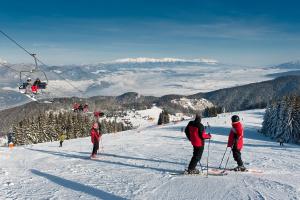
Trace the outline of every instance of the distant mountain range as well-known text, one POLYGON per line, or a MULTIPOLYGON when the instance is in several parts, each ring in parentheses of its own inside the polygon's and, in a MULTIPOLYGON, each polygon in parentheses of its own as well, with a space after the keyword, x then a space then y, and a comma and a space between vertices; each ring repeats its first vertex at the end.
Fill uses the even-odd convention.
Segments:
MULTIPOLYGON (((211 106, 210 101, 216 106, 222 107, 227 111, 233 111, 259 108, 263 108, 271 101, 287 95, 300 95, 300 76, 285 76, 272 80, 249 84, 235 87, 227 88, 205 93, 199 93, 192 95, 167 95, 159 97, 149 96, 144 96, 134 92, 129 92, 119 96, 97 96, 84 99, 74 98, 56 98, 52 104, 47 104, 32 102, 16 107, 0 111, 0 131, 7 131, 10 125, 19 121, 25 117, 30 117, 36 115, 40 112, 44 112, 48 110, 58 110, 63 109, 71 111, 71 107, 75 102, 88 104, 91 111, 96 110, 107 111, 129 109, 143 109, 148 108, 155 104, 170 111, 171 113, 180 112, 191 112, 192 110, 185 105, 191 104, 186 100, 191 98, 191 102, 198 99, 201 102, 207 102, 203 98, 209 101, 207 105, 211 106), (180 101, 180 99, 185 101, 181 104, 175 103, 180 101)), ((198 103, 193 104, 197 105, 198 103)))
POLYGON ((118 59, 113 62, 118 63, 168 63, 177 62, 194 63, 212 64, 217 64, 218 62, 217 60, 204 58, 196 59, 189 59, 171 58, 151 58, 143 57, 139 57, 137 58, 130 58, 118 59))
MULTIPOLYGON (((294 75, 300 72, 295 69, 300 69, 299 61, 286 63, 271 67, 256 67, 229 65, 224 64, 212 59, 191 59, 169 58, 128 58, 102 63, 82 65, 48 66, 49 67, 42 66, 46 73, 49 80, 49 85, 47 90, 54 97, 70 97, 75 96, 88 97, 101 95, 102 96, 117 96, 129 91, 133 91, 146 96, 161 96, 171 94, 175 94, 188 95, 198 93, 204 93, 230 87, 268 80, 285 75, 294 75)), ((4 67, 0 67, 0 97, 0 109, 11 107, 28 101, 22 94, 17 93, 17 86, 20 82, 18 73, 9 69, 4 67)), ((2 59, 1 61, 7 66, 11 67, 17 70, 29 70, 35 67, 31 64, 12 64, 8 63, 2 59)), ((34 74, 28 73, 27 75, 33 79, 37 77, 44 79, 43 74, 39 73, 34 74)))
POLYGON ((296 60, 298 61, 294 61, 283 63, 281 64, 276 66, 277 68, 292 69, 296 69, 300 70, 300 60, 296 60))

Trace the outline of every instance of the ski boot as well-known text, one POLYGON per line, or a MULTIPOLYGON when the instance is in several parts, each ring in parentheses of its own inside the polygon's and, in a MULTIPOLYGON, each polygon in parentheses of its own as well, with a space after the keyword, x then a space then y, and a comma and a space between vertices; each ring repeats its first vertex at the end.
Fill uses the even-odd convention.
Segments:
POLYGON ((197 169, 190 170, 190 168, 187 172, 189 173, 187 174, 200 174, 200 171, 197 169))
POLYGON ((242 171, 242 172, 246 171, 246 168, 242 165, 243 166, 238 166, 233 169, 235 171, 242 171))

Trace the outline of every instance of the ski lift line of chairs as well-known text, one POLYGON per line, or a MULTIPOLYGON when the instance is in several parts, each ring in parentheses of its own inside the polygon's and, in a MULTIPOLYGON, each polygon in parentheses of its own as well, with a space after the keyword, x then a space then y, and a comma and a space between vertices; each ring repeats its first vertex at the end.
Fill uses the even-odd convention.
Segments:
POLYGON ((86 102, 83 106, 83 104, 75 103, 73 105, 73 111, 76 112, 84 112, 84 113, 88 112, 88 105, 86 102))
POLYGON ((99 118, 99 117, 103 117, 105 115, 104 112, 98 111, 94 111, 94 117, 99 118))

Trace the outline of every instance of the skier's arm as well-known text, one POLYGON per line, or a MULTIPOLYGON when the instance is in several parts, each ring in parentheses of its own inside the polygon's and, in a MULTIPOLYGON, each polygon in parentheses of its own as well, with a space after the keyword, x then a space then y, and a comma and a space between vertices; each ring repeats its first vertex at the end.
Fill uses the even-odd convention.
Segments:
POLYGON ((91 141, 94 145, 95 135, 94 130, 91 130, 91 141))
POLYGON ((211 134, 209 133, 207 134, 205 130, 206 129, 203 129, 202 136, 203 139, 211 139, 211 134))
POLYGON ((185 129, 185 133, 188 139, 189 141, 190 139, 189 126, 189 124, 188 124, 185 129))

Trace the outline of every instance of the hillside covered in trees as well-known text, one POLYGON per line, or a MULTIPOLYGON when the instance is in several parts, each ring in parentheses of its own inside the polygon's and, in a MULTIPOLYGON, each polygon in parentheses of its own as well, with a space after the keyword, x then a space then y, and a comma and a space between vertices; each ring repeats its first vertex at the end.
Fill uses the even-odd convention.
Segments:
MULTIPOLYGON (((63 111, 57 112, 50 111, 45 113, 40 113, 35 117, 28 117, 13 126, 14 138, 14 143, 17 145, 33 144, 45 142, 49 142, 58 140, 60 134, 65 134, 67 139, 71 139, 81 137, 85 137, 90 136, 90 131, 92 124, 94 120, 92 116, 89 116, 82 113, 64 112, 63 111)), ((101 134, 123 131, 133 128, 130 126, 125 126, 123 123, 104 119, 101 122, 101 134)))
POLYGON ((279 100, 275 101, 268 105, 265 113, 264 118, 262 129, 262 133, 265 135, 277 140, 281 140, 287 142, 300 143, 300 96, 287 96, 279 100))

